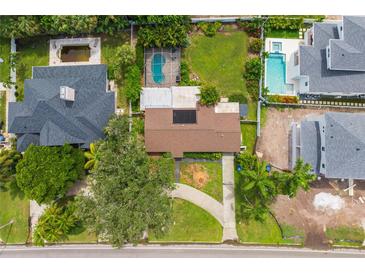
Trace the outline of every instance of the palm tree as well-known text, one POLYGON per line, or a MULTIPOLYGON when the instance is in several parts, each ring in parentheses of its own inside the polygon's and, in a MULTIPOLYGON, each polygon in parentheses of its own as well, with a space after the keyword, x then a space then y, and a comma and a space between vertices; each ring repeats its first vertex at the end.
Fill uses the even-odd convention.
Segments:
POLYGON ((94 143, 91 143, 90 146, 90 151, 88 151, 84 152, 84 155, 87 160, 87 161, 84 166, 85 169, 90 170, 94 168, 95 167, 96 159, 96 148, 94 143))
POLYGON ((243 176, 244 180, 242 187, 243 193, 247 194, 247 196, 252 197, 257 197, 262 198, 263 202, 267 201, 271 201, 275 195, 277 191, 276 186, 270 177, 266 169, 267 164, 265 161, 261 162, 257 160, 254 162, 253 169, 245 169, 241 171, 241 175, 243 176))

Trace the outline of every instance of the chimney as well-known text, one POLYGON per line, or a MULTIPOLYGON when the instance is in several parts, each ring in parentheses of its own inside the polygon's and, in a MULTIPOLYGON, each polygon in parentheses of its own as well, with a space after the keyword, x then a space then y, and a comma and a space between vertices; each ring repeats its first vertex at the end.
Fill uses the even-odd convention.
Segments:
POLYGON ((62 100, 69 101, 75 101, 75 90, 73 88, 66 86, 60 86, 60 97, 62 100))

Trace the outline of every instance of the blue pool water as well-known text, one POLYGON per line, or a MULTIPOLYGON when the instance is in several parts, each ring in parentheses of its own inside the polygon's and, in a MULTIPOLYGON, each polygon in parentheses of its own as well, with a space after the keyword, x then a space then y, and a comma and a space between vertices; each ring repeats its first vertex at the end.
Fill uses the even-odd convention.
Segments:
POLYGON ((166 61, 165 57, 161 54, 155 54, 152 59, 151 68, 152 72, 152 76, 155 83, 160 84, 164 82, 165 78, 163 71, 163 67, 166 61))
POLYGON ((279 94, 287 94, 288 89, 286 83, 286 68, 285 57, 283 54, 277 53, 270 53, 268 58, 266 61, 266 85, 269 90, 270 93, 279 94))

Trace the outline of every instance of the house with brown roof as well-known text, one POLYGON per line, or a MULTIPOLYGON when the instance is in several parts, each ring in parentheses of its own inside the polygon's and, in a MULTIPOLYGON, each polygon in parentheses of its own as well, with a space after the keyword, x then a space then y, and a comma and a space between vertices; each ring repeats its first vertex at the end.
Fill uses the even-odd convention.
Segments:
POLYGON ((239 104, 230 102, 220 102, 210 108, 199 104, 199 96, 200 92, 199 87, 192 87, 153 88, 144 88, 141 93, 140 107, 145 113, 145 144, 147 152, 152 153, 172 152, 173 157, 178 158, 183 157, 184 152, 228 152, 232 153, 240 151, 241 139, 239 104))

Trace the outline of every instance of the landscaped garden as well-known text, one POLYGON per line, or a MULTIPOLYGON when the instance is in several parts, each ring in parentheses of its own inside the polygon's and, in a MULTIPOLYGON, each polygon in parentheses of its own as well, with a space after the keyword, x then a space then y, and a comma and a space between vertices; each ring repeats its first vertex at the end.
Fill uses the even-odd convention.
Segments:
POLYGON ((153 242, 221 242, 223 232, 222 227, 218 221, 206 211, 191 203, 180 199, 174 199, 173 203, 172 224, 170 230, 164 236, 156 237, 153 233, 149 233, 149 241, 153 242))
POLYGON ((191 186, 209 195, 221 203, 223 199, 222 174, 222 168, 221 163, 213 162, 182 162, 180 165, 180 182, 191 186))
POLYGON ((0 129, 5 129, 6 123, 6 92, 0 90, 0 129))

